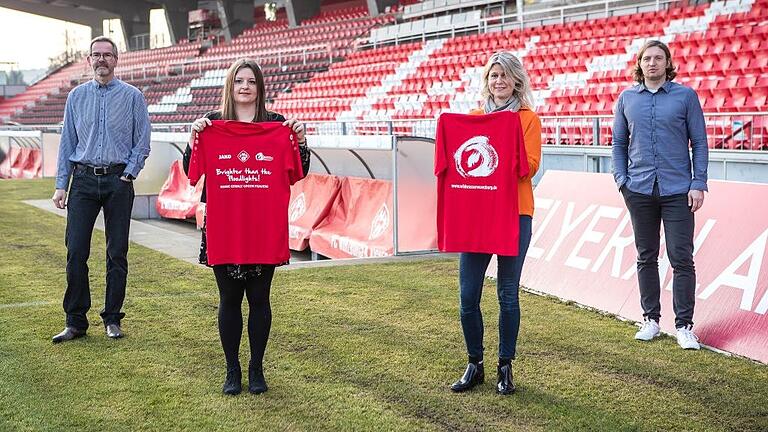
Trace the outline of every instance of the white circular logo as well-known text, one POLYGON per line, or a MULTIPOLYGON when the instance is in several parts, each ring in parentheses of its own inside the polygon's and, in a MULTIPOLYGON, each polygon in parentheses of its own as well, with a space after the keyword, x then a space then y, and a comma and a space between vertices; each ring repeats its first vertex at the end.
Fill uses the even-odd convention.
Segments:
POLYGON ((457 170, 462 177, 488 177, 495 171, 498 165, 499 158, 497 153, 493 146, 489 143, 488 137, 482 136, 476 136, 471 138, 461 145, 455 153, 454 157, 457 170))
POLYGON ((390 214, 387 206, 385 202, 379 210, 373 219, 371 224, 371 228, 369 236, 369 240, 374 240, 381 236, 387 229, 389 225, 390 221, 390 214))
POLYGON ((306 202, 304 193, 302 192, 290 205, 288 211, 289 218, 289 222, 294 222, 302 216, 303 216, 306 211, 306 202))

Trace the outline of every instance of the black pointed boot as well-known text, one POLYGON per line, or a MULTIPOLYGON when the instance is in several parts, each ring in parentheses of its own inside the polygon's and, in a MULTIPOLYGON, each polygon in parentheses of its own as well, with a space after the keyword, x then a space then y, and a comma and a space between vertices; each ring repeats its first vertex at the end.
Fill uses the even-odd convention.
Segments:
POLYGON ((450 387, 453 392, 463 392, 469 390, 479 384, 484 383, 484 368, 483 363, 473 363, 469 362, 462 377, 454 383, 450 387))
POLYGON ((513 379, 513 375, 512 371, 511 364, 506 364, 502 366, 498 366, 497 371, 498 375, 497 380, 496 393, 503 395, 508 395, 514 393, 516 388, 513 379))

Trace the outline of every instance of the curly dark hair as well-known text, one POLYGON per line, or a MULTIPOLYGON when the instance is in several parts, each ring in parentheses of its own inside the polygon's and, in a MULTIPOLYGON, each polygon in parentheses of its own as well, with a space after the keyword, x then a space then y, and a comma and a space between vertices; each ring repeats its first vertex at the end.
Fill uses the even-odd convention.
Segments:
POLYGON ((663 50, 667 58, 666 75, 667 81, 672 81, 677 75, 676 68, 671 58, 671 52, 666 44, 657 40, 650 40, 643 45, 637 56, 636 63, 632 71, 633 73, 633 79, 639 83, 644 83, 644 78, 640 63, 645 51, 649 48, 653 47, 657 47, 663 50))

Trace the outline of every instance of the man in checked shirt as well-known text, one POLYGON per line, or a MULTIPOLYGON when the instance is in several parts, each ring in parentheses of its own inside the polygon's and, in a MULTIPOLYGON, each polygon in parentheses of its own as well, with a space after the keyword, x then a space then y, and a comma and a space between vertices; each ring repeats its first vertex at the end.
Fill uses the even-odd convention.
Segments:
POLYGON ((698 337, 692 332, 696 282, 693 255, 694 213, 702 206, 707 185, 708 151, 705 123, 699 99, 695 91, 672 81, 676 75, 669 48, 662 42, 653 40, 646 43, 640 50, 634 70, 634 78, 638 84, 622 92, 616 105, 613 134, 612 152, 615 181, 623 196, 631 217, 638 255, 637 270, 644 321, 634 339, 648 341, 659 335, 660 303, 660 281, 658 269, 658 260, 660 245, 660 225, 663 220, 667 252, 673 271, 673 306, 678 344, 684 349, 699 349, 698 337))
POLYGON ((134 194, 133 181, 139 174, 149 153, 151 128, 146 103, 140 90, 114 77, 114 70, 119 59, 115 43, 107 37, 97 37, 90 43, 90 53, 87 59, 94 72, 94 79, 76 87, 69 93, 66 103, 59 151, 55 192, 52 199, 56 207, 68 209, 65 243, 67 248, 67 286, 62 304, 66 314, 66 328, 52 339, 55 344, 85 336, 89 324, 86 315, 91 305, 88 268, 91 238, 95 221, 100 211, 104 211, 107 265, 105 306, 100 314, 108 337, 115 339, 122 337, 121 320, 125 314, 121 312, 126 292, 128 239, 134 194))

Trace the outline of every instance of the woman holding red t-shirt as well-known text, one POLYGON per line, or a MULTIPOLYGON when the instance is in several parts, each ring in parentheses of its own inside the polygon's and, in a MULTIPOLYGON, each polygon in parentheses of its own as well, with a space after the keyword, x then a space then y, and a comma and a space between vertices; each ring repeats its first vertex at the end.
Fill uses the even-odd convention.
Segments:
MULTIPOLYGON (((227 364, 227 371, 222 393, 233 395, 239 394, 242 389, 241 380, 242 376, 239 358, 239 350, 243 327, 243 318, 241 308, 243 296, 247 298, 249 307, 248 332, 251 355, 249 365, 249 392, 257 394, 267 391, 262 364, 271 326, 270 288, 276 265, 271 264, 226 264, 212 265, 220 296, 218 319, 219 333, 227 364)), ((281 122, 292 129, 297 135, 304 176, 308 172, 310 154, 306 144, 304 125, 294 119, 286 120, 282 115, 267 111, 265 107, 265 88, 263 75, 256 61, 241 58, 229 68, 222 93, 221 110, 211 112, 193 122, 190 142, 184 154, 184 167, 188 174, 192 150, 198 133, 211 124, 211 120, 236 120, 246 122, 281 122)), ((206 235, 204 230, 199 262, 207 265, 206 235)), ((205 188, 200 201, 206 202, 205 188)))
MULTIPOLYGON (((482 78, 484 106, 469 113, 479 115, 506 110, 519 113, 530 174, 518 181, 519 216, 519 256, 498 256, 497 292, 500 306, 499 325, 499 353, 496 391, 500 394, 511 394, 515 391, 511 361, 515 358, 516 346, 520 323, 520 311, 518 297, 519 285, 522 268, 531 237, 533 208, 533 191, 531 179, 537 172, 541 156, 541 122, 533 110, 533 100, 529 78, 520 60, 508 52, 497 52, 490 57, 484 69, 482 78)), ((461 322, 469 359, 467 367, 462 377, 451 386, 451 390, 458 392, 469 390, 484 381, 483 350, 483 322, 480 303, 485 273, 492 255, 483 253, 461 253, 459 266, 460 308, 461 322)))

